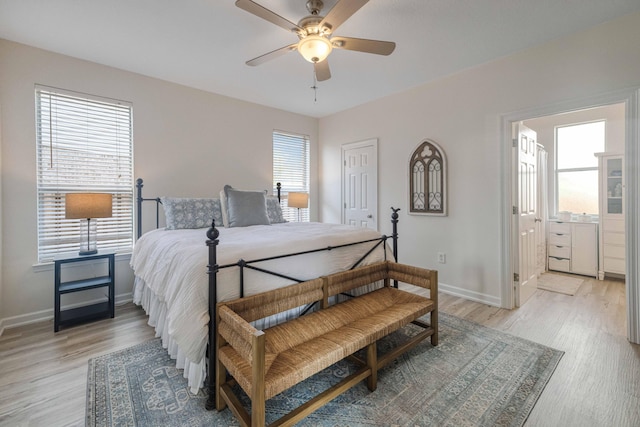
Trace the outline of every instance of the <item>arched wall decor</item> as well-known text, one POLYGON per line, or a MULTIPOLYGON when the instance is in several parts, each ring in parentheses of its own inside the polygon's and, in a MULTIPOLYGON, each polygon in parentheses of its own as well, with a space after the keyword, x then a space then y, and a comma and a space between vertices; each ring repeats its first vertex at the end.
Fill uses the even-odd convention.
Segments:
POLYGON ((443 216, 447 216, 447 165, 444 151, 433 140, 425 139, 418 146, 411 156, 409 163, 409 214, 417 214, 443 216))

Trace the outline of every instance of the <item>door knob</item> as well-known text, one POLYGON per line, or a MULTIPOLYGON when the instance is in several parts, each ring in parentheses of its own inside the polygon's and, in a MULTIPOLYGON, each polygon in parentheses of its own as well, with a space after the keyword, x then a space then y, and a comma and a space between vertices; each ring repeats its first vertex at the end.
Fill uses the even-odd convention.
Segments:
POLYGON ((542 222, 542 219, 540 218, 535 218, 535 222, 542 222))
POLYGON ((371 219, 372 218, 374 217, 370 214, 366 216, 368 217, 367 218, 371 219))

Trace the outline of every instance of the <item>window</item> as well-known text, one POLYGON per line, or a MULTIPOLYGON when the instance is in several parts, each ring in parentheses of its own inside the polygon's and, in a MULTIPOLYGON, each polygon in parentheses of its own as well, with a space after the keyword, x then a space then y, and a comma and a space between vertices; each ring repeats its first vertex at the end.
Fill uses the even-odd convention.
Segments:
POLYGON ((97 218, 97 250, 111 250, 117 252, 130 252, 133 244, 133 194, 132 107, 130 103, 97 97, 36 85, 37 192, 38 196, 38 262, 51 261, 56 254, 79 250, 80 232, 80 220, 65 220, 65 194, 75 192, 90 192, 111 193, 113 197, 112 218, 97 218))
POLYGON ((576 213, 598 214, 598 161, 594 153, 605 151, 605 121, 599 121, 588 123, 558 127, 556 129, 556 182, 557 212, 568 211, 576 213))
POLYGON ((277 182, 281 183, 281 192, 282 196, 281 203, 284 218, 289 221, 298 221, 298 215, 300 215, 300 221, 309 221, 309 209, 305 208, 299 210, 296 208, 289 208, 287 204, 287 196, 289 192, 298 192, 309 193, 310 157, 310 142, 308 136, 298 135, 274 131, 273 136, 273 186, 275 194, 277 182))

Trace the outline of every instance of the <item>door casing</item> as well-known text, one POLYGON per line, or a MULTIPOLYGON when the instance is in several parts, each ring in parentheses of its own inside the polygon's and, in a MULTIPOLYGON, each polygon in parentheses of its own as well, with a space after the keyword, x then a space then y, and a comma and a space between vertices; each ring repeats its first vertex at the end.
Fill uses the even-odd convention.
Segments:
POLYGON ((501 307, 510 309, 515 307, 515 297, 513 275, 515 271, 511 230, 511 219, 513 202, 511 189, 513 180, 511 163, 512 157, 512 125, 517 122, 529 119, 618 103, 625 103, 626 110, 625 167, 625 200, 627 200, 625 216, 626 234, 626 273, 627 339, 633 343, 640 343, 640 254, 639 250, 640 232, 640 172, 637 166, 640 162, 640 86, 576 100, 503 114, 500 118, 501 168, 501 248, 500 252, 501 266, 501 307))

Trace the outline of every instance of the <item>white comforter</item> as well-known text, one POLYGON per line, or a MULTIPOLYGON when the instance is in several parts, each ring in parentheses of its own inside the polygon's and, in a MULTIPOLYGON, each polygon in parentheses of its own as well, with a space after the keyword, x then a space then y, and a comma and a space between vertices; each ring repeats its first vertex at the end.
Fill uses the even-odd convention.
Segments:
MULTIPOLYGON (((206 229, 172 230, 157 229, 145 234, 136 242, 131 262, 136 278, 135 302, 144 306, 142 293, 151 291, 154 304, 162 305, 162 338, 175 343, 186 359, 203 367, 208 336, 208 277, 206 273, 208 261, 208 250, 206 244, 206 229)), ((218 265, 233 264, 242 259, 249 261, 266 257, 321 248, 380 237, 380 233, 374 230, 334 224, 292 222, 267 226, 254 226, 238 228, 219 228, 218 265)), ((256 265, 301 280, 306 280, 348 269, 376 243, 375 242, 265 262, 256 265)), ((271 275, 244 269, 245 296, 284 286, 294 282, 271 275)), ((239 271, 237 267, 221 268, 218 274, 218 302, 239 297, 239 271)), ((381 245, 362 262, 367 264, 384 259, 384 251, 381 245)))

